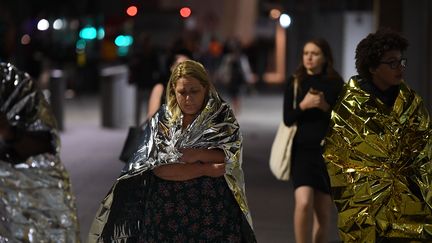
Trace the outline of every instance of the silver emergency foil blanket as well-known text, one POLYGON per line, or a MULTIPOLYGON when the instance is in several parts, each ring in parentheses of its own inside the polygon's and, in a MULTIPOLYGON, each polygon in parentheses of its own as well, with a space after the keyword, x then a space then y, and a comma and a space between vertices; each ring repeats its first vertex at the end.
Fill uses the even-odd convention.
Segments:
POLYGON ((30 157, 25 160, 12 163, 7 160, 0 160, 0 242, 79 242, 79 232, 74 197, 71 192, 69 177, 59 158, 60 142, 56 128, 56 124, 44 95, 36 89, 35 84, 28 74, 23 73, 10 64, 0 63, 0 111, 6 114, 10 124, 28 131, 45 131, 50 133, 52 138, 52 144, 55 149, 55 154, 41 154, 30 157))
MULTIPOLYGON (((122 174, 104 200, 97 214, 90 231, 89 242, 101 242, 106 225, 110 214, 116 213, 110 210, 115 202, 116 188, 123 181, 130 179, 136 180, 133 185, 140 183, 145 184, 146 180, 137 180, 135 179, 145 177, 145 172, 162 165, 168 164, 177 163, 181 155, 178 149, 185 148, 218 148, 223 150, 225 154, 226 170, 225 179, 245 217, 252 228, 252 222, 246 199, 242 166, 242 139, 238 122, 228 104, 221 100, 216 93, 210 93, 209 98, 203 110, 191 124, 186 129, 182 130, 182 116, 175 120, 173 120, 171 113, 166 106, 162 107, 145 126, 141 144, 138 149, 124 169, 122 174)), ((115 237, 120 239, 122 235, 127 235, 131 230, 129 226, 124 225, 113 230, 117 236, 115 237)), ((124 190, 129 189, 124 186, 124 190)), ((134 225, 140 225, 135 222, 134 225)))

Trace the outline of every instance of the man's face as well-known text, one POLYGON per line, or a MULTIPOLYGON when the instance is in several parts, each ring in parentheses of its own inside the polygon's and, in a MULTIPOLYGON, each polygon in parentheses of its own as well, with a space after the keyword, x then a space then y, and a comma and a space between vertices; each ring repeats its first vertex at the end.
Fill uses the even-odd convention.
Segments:
POLYGON ((392 50, 385 53, 380 61, 380 63, 375 69, 371 68, 370 71, 372 75, 372 80, 376 86, 382 90, 386 90, 392 86, 400 84, 402 80, 405 68, 406 62, 402 57, 401 51, 397 50, 392 50))

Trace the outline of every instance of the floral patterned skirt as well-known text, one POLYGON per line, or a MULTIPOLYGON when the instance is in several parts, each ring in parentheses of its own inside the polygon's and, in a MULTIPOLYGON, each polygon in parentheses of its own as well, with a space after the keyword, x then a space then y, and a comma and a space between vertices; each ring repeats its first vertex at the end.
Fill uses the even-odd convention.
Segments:
POLYGON ((192 242, 242 242, 241 227, 242 213, 223 176, 218 178, 204 177, 186 181, 170 181, 164 180, 153 175, 154 182, 149 192, 145 208, 143 233, 139 238, 139 242, 192 242))

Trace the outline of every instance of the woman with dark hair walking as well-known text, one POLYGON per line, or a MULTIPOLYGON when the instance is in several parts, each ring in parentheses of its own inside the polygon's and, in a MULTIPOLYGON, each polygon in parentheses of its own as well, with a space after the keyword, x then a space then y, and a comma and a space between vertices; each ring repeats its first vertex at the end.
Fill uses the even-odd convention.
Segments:
POLYGON ((296 122, 298 127, 293 146, 292 179, 295 200, 294 219, 294 228, 296 243, 309 242, 327 242, 329 222, 332 204, 329 179, 322 155, 322 142, 325 136, 329 122, 331 109, 336 101, 344 83, 342 77, 333 69, 333 58, 329 44, 323 39, 313 39, 305 43, 301 61, 294 75, 288 79, 284 97, 283 120, 288 127, 296 122), (297 87, 296 106, 293 107, 294 87, 297 87))

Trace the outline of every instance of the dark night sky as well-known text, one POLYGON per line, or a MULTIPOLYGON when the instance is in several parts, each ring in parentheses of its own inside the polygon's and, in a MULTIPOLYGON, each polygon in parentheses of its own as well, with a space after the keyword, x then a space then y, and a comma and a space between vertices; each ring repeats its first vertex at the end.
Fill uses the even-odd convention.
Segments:
POLYGON ((102 14, 111 15, 122 14, 124 9, 131 4, 136 4, 147 10, 153 11, 157 9, 158 1, 156 0, 146 0, 144 1, 132 0, 68 0, 64 1, 42 0, 0 0, 0 8, 11 13, 15 19, 22 19, 28 17, 45 17, 45 18, 62 16, 71 17, 96 14, 102 14))

